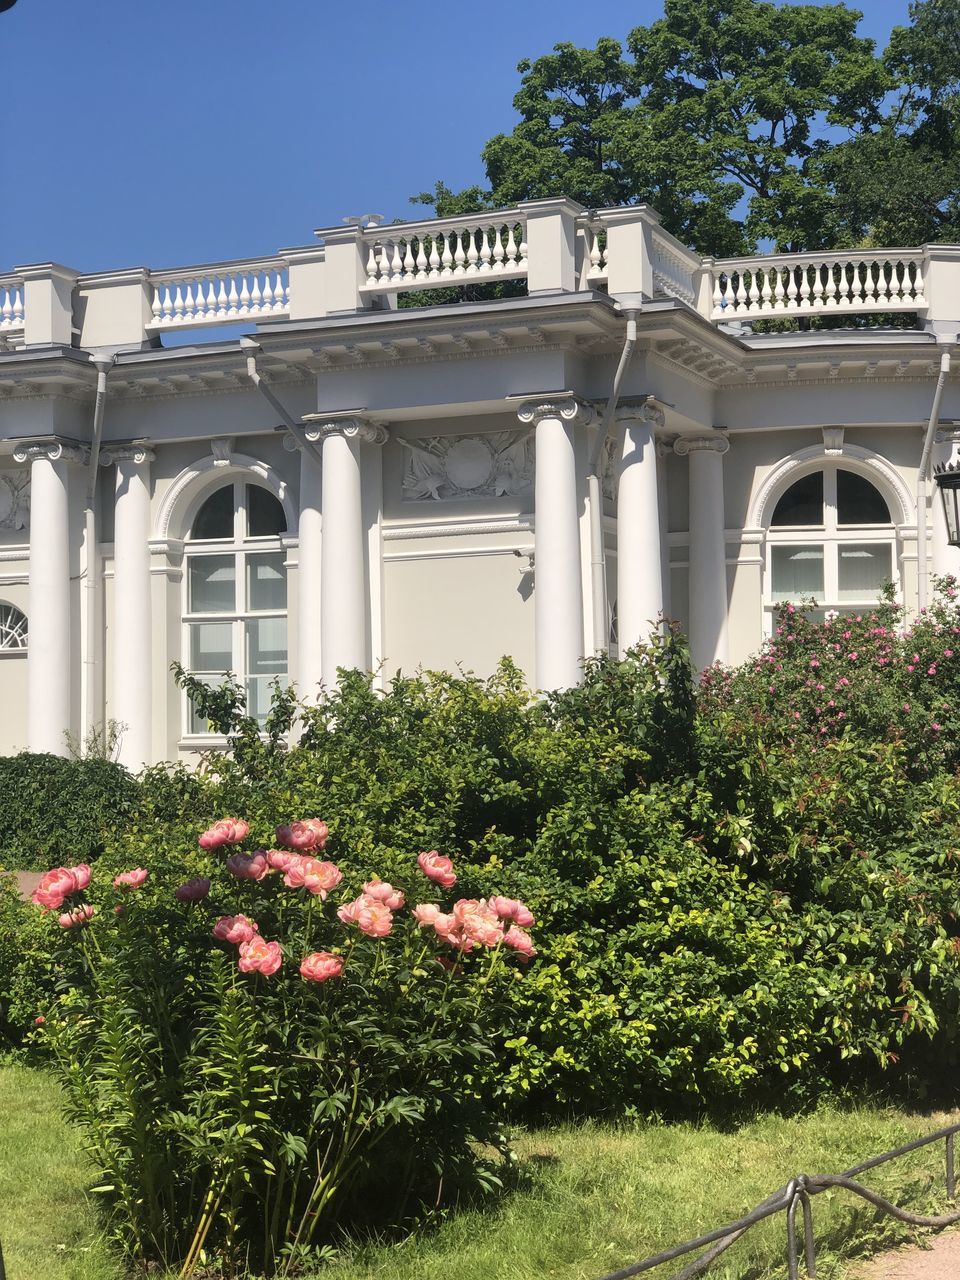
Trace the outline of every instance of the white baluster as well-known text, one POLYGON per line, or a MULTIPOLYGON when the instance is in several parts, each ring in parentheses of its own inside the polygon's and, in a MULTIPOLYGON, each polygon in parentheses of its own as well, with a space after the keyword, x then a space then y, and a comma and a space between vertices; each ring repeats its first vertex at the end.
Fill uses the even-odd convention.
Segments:
POLYGON ((463 243, 462 232, 459 228, 454 234, 455 245, 454 256, 454 260, 455 264, 453 274, 456 276, 461 276, 465 274, 465 265, 466 257, 463 243))
POLYGON ((600 271, 601 252, 599 240, 599 235, 592 229, 588 228, 586 233, 588 238, 589 248, 589 263, 588 278, 598 275, 600 271))
POLYGON ((262 302, 262 306, 264 314, 270 314, 274 309, 274 296, 271 284, 269 270, 264 272, 264 282, 262 302))
POLYGON ((161 296, 162 286, 153 285, 151 306, 154 324, 159 324, 162 319, 162 309, 161 296))
POLYGON ((502 235, 504 229, 500 226, 496 225, 491 228, 493 239, 493 254, 492 271, 502 271, 504 266, 505 252, 502 235))
POLYGON ((800 278, 799 299, 799 306, 802 308, 807 308, 811 305, 810 300, 810 268, 809 264, 801 263, 799 267, 800 278))
POLYGON ((771 308, 773 293, 770 282, 771 270, 764 268, 762 271, 762 277, 763 283, 761 293, 761 309, 769 311, 771 308))
POLYGON ((491 264, 492 252, 489 240, 492 228, 483 226, 478 229, 478 233, 480 237, 480 257, 479 272, 488 274, 491 270, 491 264))
POLYGON ((191 279, 185 282, 186 286, 184 301, 184 321, 192 321, 195 317, 195 302, 193 290, 194 283, 191 279))
POLYGON ((891 300, 900 301, 907 297, 908 285, 907 268, 903 262, 897 262, 891 269, 891 288, 892 296, 891 300))
POLYGON ((422 234, 417 237, 416 274, 418 280, 427 278, 428 273, 428 262, 425 247, 425 238, 422 234))
POLYGON ((252 273, 252 282, 250 308, 251 314, 258 315, 262 313, 262 309, 263 295, 260 286, 260 272, 256 271, 252 273))
POLYGON ((826 283, 824 293, 824 305, 828 307, 833 307, 837 305, 836 292, 837 294, 837 287, 834 275, 834 265, 831 261, 824 264, 826 273, 826 283))
POLYGON ((232 317, 236 317, 238 313, 239 303, 239 296, 236 285, 236 276, 233 272, 229 274, 230 286, 228 296, 228 315, 232 317))
POLYGON ((443 246, 442 251, 442 267, 441 276, 445 278, 449 277, 453 275, 453 257, 450 247, 450 233, 444 231, 441 233, 443 246))
POLYGON ((440 254, 438 248, 438 237, 435 235, 430 238, 429 263, 429 278, 434 279, 439 277, 441 262, 440 254))
POLYGON ((528 247, 525 238, 526 229, 524 222, 520 229, 520 242, 517 251, 517 258, 516 265, 517 269, 527 270, 528 266, 528 247))
POLYGON ((411 238, 408 237, 405 244, 405 248, 402 271, 404 280, 409 281, 415 277, 416 267, 416 262, 413 250, 411 238))
POLYGON ((367 285, 375 285, 378 281, 378 262, 376 241, 372 237, 369 241, 366 269, 367 273, 367 285))
POLYGON ((786 291, 784 281, 784 269, 779 267, 774 269, 775 279, 776 281, 774 291, 774 309, 782 312, 785 308, 786 291))
POLYGON ((222 318, 226 317, 228 313, 228 295, 226 289, 224 276, 219 276, 219 287, 217 297, 217 317, 222 318))
POLYGON ((183 319, 184 304, 181 282, 176 282, 176 292, 173 304, 174 319, 177 323, 183 319))
POLYGON ((216 290, 213 276, 208 276, 205 301, 204 312, 205 318, 210 319, 216 317, 217 309, 216 290))
POLYGON ((22 290, 21 286, 17 286, 14 291, 14 321, 15 327, 22 327, 24 318, 24 308, 22 290))
POLYGON ((714 313, 722 313, 724 309, 724 291, 721 282, 724 278, 721 272, 715 272, 714 277, 713 302, 713 309, 714 313))
POLYGON ((466 241, 467 257, 466 274, 472 275, 477 273, 477 265, 479 257, 476 241, 476 229, 472 228, 467 228, 463 233, 466 241))
POLYGON ((760 296, 760 292, 757 283, 757 272, 754 270, 750 272, 750 283, 748 291, 748 303, 747 310, 752 313, 759 310, 758 301, 760 296))
POLYGON ((402 281, 403 263, 400 248, 400 240, 393 240, 392 243, 393 250, 391 260, 391 283, 398 283, 402 281))
POLYGON ((9 327, 12 325, 13 307, 11 296, 13 291, 10 287, 6 287, 3 293, 3 304, 0 308, 0 327, 9 327))
POLYGON ((247 282, 247 276, 245 271, 240 275, 241 285, 239 296, 239 315, 249 315, 250 293, 247 282))
POLYGON ((172 292, 170 284, 167 283, 160 286, 163 294, 162 309, 162 322, 168 324, 172 322, 173 318, 173 309, 172 292))

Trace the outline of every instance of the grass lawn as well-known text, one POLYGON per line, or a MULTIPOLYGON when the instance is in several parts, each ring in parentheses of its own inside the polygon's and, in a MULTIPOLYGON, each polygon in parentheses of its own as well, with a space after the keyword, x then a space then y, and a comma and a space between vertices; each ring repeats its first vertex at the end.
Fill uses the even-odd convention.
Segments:
MULTIPOLYGON (((832 1173, 950 1121, 944 1116, 917 1117, 879 1109, 827 1110, 793 1121, 770 1116, 730 1134, 692 1126, 571 1127, 517 1135, 523 1187, 486 1212, 467 1211, 400 1245, 355 1245, 343 1261, 322 1271, 322 1280, 501 1280, 589 1280, 743 1214, 796 1172, 832 1173)), ((9 1280, 119 1280, 97 1235, 95 1216, 84 1192, 92 1177, 78 1153, 76 1139, 58 1115, 58 1089, 49 1078, 18 1067, 0 1068, 0 1229, 9 1280)), ((910 1236, 909 1230, 885 1218, 879 1225, 872 1207, 844 1192, 835 1190, 814 1199, 821 1280, 837 1280, 847 1274, 843 1260, 910 1236)), ((939 1144, 866 1176, 866 1183, 897 1202, 930 1212, 943 1207, 943 1149, 939 1144)), ((753 1230, 708 1273, 710 1280, 781 1280, 785 1276, 783 1215, 753 1230)))

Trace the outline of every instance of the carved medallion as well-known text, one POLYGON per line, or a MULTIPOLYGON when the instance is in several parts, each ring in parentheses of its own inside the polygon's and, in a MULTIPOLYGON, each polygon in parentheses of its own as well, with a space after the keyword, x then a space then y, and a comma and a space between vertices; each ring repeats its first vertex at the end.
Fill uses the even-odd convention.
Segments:
POLYGON ((407 451, 402 487, 404 501, 417 501, 426 499, 445 500, 468 497, 518 496, 531 491, 534 474, 534 447, 531 433, 524 431, 504 431, 474 437, 446 436, 413 441, 401 438, 401 443, 407 451))

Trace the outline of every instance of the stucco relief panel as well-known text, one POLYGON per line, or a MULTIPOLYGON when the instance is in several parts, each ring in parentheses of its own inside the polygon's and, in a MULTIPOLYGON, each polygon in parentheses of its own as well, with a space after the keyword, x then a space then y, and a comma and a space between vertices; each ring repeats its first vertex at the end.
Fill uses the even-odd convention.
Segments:
POLYGON ((30 473, 28 468, 0 473, 0 530, 26 530, 29 526, 30 502, 30 473))
POLYGON ((521 496, 532 492, 534 477, 534 436, 529 431, 503 431, 475 436, 442 436, 415 440, 399 439, 405 453, 401 495, 404 501, 445 500, 479 497, 521 496))

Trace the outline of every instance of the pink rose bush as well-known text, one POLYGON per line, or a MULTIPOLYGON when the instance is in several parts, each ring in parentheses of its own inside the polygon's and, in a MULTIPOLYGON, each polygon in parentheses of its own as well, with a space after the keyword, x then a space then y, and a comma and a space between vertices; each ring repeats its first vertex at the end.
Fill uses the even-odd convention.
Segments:
POLYGON ((37 1016, 43 1039, 62 1065, 71 1104, 93 1137, 92 1144, 131 1258, 142 1270, 173 1263, 189 1276, 202 1246, 226 1274, 278 1275, 290 1251, 326 1242, 325 1223, 335 1220, 336 1193, 360 1204, 385 1160, 404 1168, 413 1155, 415 1178, 450 1163, 452 1141, 464 1169, 477 1167, 477 1143, 496 1143, 497 1119, 477 1117, 477 1063, 493 1061, 497 980, 537 953, 525 926, 534 918, 521 901, 505 897, 414 903, 414 884, 448 890, 457 882, 452 860, 433 850, 390 865, 392 880, 320 857, 330 837, 326 822, 313 818, 277 826, 278 849, 242 848, 251 826, 242 818, 214 822, 172 876, 169 859, 98 875, 85 865, 54 868, 42 877, 33 899, 50 917, 50 932, 89 979, 37 1016), (146 1224, 157 1203, 164 1205, 160 1228, 146 1224), (265 1203, 279 1207, 251 1233, 243 1224, 262 1222, 265 1203), (137 1080, 136 1118, 128 1086, 137 1080), (118 1135, 98 1146, 97 1133, 118 1135))

